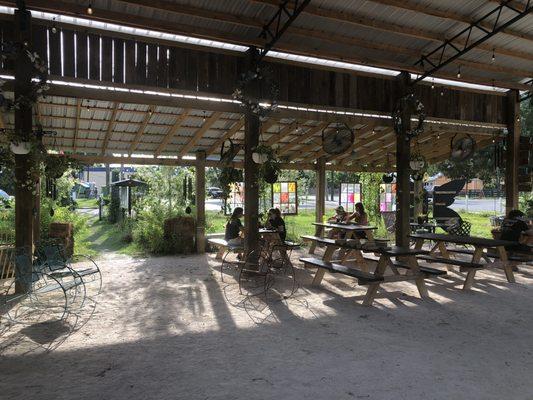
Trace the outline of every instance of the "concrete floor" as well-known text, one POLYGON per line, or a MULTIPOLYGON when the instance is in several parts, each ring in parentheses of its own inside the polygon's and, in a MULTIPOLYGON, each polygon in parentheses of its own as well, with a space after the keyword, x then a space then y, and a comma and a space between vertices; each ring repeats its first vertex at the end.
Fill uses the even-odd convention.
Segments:
POLYGON ((278 399, 505 399, 533 399, 533 269, 517 272, 517 284, 508 284, 501 271, 482 271, 471 293, 459 290, 461 275, 451 272, 450 277, 428 283, 432 300, 420 300, 412 283, 389 284, 380 294, 375 307, 365 309, 360 303, 364 291, 351 280, 328 275, 321 288, 310 288, 310 271, 298 270, 299 291, 289 300, 263 300, 241 296, 229 270, 222 283, 214 256, 164 257, 135 260, 108 256, 101 264, 104 275, 104 289, 95 308, 87 307, 83 312, 73 313, 66 322, 13 327, 0 321, 0 394, 1 399, 91 399, 200 399, 278 399))

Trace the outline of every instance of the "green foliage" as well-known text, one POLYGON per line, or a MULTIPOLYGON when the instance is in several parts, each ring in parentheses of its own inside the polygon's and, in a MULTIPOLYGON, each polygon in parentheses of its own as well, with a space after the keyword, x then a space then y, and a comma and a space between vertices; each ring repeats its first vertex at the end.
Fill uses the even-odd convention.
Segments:
POLYGON ((373 224, 381 224, 381 214, 379 208, 380 185, 382 182, 382 173, 367 173, 369 172, 360 174, 360 182, 362 186, 362 191, 363 203, 368 216, 369 222, 373 224))
POLYGON ((528 101, 523 101, 521 104, 521 135, 530 137, 533 136, 533 97, 528 101))
POLYGON ((533 218, 533 193, 523 193, 519 198, 519 209, 525 213, 529 218, 533 218))

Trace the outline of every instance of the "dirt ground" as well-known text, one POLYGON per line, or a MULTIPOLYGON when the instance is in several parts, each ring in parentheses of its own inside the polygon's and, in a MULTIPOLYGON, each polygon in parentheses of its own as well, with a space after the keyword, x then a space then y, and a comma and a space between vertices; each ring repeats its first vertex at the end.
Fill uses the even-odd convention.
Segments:
POLYGON ((516 274, 517 284, 508 284, 501 270, 479 272, 473 291, 460 291, 461 279, 458 273, 428 282, 432 300, 420 300, 413 283, 389 284, 382 289, 374 307, 360 306, 364 289, 351 280, 328 275, 320 288, 311 288, 311 272, 298 270, 299 289, 294 296, 285 300, 241 296, 229 269, 222 282, 213 254, 199 256, 132 259, 109 256, 101 265, 104 277, 104 290, 93 309, 90 304, 64 321, 21 326, 0 325, 0 399, 88 399, 185 399, 190 400, 283 399, 533 399, 533 267, 516 274))

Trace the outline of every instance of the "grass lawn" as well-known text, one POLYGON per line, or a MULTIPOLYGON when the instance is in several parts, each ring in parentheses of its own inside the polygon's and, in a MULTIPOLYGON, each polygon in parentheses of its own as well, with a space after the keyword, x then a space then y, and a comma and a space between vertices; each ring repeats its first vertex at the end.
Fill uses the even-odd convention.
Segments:
MULTIPOLYGON (((287 231, 287 236, 289 240, 300 241, 300 236, 305 235, 314 234, 314 227, 311 223, 315 221, 315 216, 314 211, 304 211, 295 216, 286 216, 285 219, 287 231)), ((464 220, 472 223, 471 235, 475 236, 491 238, 491 227, 489 218, 494 213, 468 213, 461 210, 459 213, 464 220)), ((207 212, 207 227, 206 229, 207 233, 219 233, 224 232, 224 228, 228 218, 220 213, 216 212, 207 212)), ((387 237, 392 240, 393 236, 387 233, 382 223, 380 222, 376 233, 376 237, 387 237)), ((329 210, 326 215, 332 215, 333 211, 329 210)), ((376 225, 376 222, 371 222, 371 224, 376 225)))
POLYGON ((97 257, 107 252, 114 252, 132 256, 139 255, 143 255, 143 250, 138 247, 135 243, 124 241, 124 234, 121 230, 119 225, 113 225, 104 220, 99 221, 96 216, 88 217, 87 228, 76 239, 76 252, 97 257))
POLYGON ((77 206, 77 208, 96 209, 98 208, 98 199, 87 199, 81 198, 76 200, 77 206))

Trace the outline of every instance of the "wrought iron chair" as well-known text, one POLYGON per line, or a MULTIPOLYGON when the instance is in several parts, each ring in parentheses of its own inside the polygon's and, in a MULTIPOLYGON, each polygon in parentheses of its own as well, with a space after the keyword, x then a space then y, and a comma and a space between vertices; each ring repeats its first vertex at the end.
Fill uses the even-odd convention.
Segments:
POLYGON ((41 264, 33 262, 32 257, 27 250, 18 250, 14 256, 15 275, 11 282, 4 291, 2 298, 2 312, 9 321, 16 323, 35 323, 43 318, 64 320, 70 306, 80 294, 78 292, 85 289, 82 281, 71 273, 68 279, 64 279, 41 264))
POLYGON ((461 220, 456 223, 452 225, 447 229, 447 233, 451 235, 464 236, 470 236, 471 229, 472 225, 471 223, 463 220, 461 220))
POLYGON ((101 272, 96 262, 90 257, 85 255, 75 254, 70 258, 66 256, 66 253, 63 245, 53 240, 40 243, 37 247, 37 260, 52 271, 58 271, 63 269, 66 272, 71 271, 73 275, 79 277, 88 288, 93 287, 96 289, 96 295, 101 294, 102 284, 102 277, 101 272))

